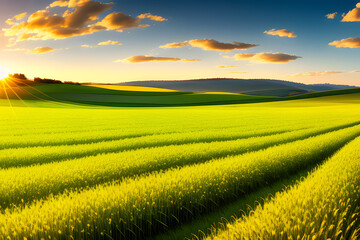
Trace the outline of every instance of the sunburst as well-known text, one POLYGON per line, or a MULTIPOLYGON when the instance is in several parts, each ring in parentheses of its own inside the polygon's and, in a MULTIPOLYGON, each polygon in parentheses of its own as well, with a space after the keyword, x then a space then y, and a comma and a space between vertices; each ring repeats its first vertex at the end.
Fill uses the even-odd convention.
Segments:
POLYGON ((10 73, 10 70, 7 68, 3 66, 0 66, 0 80, 5 80, 3 79, 7 78, 10 73))

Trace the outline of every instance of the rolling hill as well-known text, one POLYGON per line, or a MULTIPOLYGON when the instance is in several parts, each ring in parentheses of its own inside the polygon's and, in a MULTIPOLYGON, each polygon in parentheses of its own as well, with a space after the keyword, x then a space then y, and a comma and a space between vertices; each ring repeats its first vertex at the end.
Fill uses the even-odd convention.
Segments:
POLYGON ((110 85, 94 85, 88 86, 68 84, 42 84, 42 85, 23 87, 13 87, 10 89, 0 89, 0 99, 4 99, 3 104, 8 104, 5 100, 8 98, 15 100, 21 98, 22 100, 67 103, 81 105, 120 107, 156 107, 179 106, 221 105, 228 104, 237 104, 252 103, 269 102, 302 99, 309 99, 330 96, 355 94, 357 98, 360 93, 360 88, 314 92, 304 94, 285 97, 224 93, 215 92, 211 93, 177 91, 161 89, 110 85))
POLYGON ((139 81, 119 83, 118 85, 129 86, 139 86, 148 87, 163 88, 181 91, 202 92, 226 92, 262 96, 269 96, 284 97, 320 91, 325 91, 342 89, 353 88, 355 86, 326 84, 316 84, 310 85, 299 83, 279 80, 257 79, 248 80, 242 79, 225 79, 202 79, 192 80, 170 81, 139 81))

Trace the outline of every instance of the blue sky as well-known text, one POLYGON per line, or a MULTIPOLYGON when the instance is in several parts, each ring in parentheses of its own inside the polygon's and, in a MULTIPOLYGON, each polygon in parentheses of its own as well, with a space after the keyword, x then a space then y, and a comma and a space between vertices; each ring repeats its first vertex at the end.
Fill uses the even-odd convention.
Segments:
MULTIPOLYGON (((83 82, 117 82, 139 80, 174 80, 196 78, 227 77, 236 78, 264 78, 281 79, 309 83, 330 83, 360 85, 360 73, 354 72, 360 70, 360 51, 356 44, 353 48, 329 45, 332 41, 359 37, 360 22, 356 19, 350 22, 341 22, 343 14, 355 9, 358 1, 204 1, 127 0, 121 1, 102 1, 102 3, 114 2, 110 9, 98 15, 98 22, 113 12, 121 12, 136 19, 140 14, 149 13, 154 16, 161 16, 168 21, 154 21, 146 18, 140 22, 151 26, 147 27, 124 29, 122 33, 114 30, 100 31, 85 35, 68 37, 61 39, 35 39, 17 42, 10 47, 11 37, 0 36, 0 66, 14 72, 21 72, 31 77, 36 76, 83 82), (159 46, 175 42, 179 43, 194 40, 210 39, 223 43, 239 42, 260 45, 247 49, 235 49, 231 51, 218 50, 205 50, 192 44, 179 48, 159 48, 159 46), (233 55, 244 54, 281 53, 300 58, 283 62, 270 62, 260 54, 248 59, 235 60, 233 55), (272 29, 279 30, 284 29, 294 33, 297 37, 284 37, 269 35, 263 32, 272 29), (118 41, 123 45, 110 45, 100 46, 96 44, 109 40, 118 41), (37 53, 34 49, 44 47, 61 50, 37 53), (146 56, 145 60, 140 62, 130 60, 134 56, 146 56), (324 15, 335 12, 339 14, 333 19, 329 19, 324 15), (173 59, 192 59, 201 61, 179 61, 173 59), (160 57, 172 58, 167 61, 159 60, 160 57), (236 66, 229 68, 218 68, 218 66, 236 66), (87 44, 93 48, 80 47, 87 44), (149 57, 153 57, 150 62, 149 57)), ((5 21, 20 13, 27 12, 27 16, 16 23, 29 21, 28 17, 35 12, 44 9, 55 1, 41 0, 0 0, 0 25, 3 30, 11 28, 5 21)), ((49 9, 51 14, 62 13, 67 7, 56 7, 49 9)))

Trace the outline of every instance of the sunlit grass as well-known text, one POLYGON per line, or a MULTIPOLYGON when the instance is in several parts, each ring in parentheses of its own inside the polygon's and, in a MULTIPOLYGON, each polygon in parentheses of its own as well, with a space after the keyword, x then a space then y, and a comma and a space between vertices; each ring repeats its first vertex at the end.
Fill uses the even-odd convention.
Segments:
POLYGON ((360 221, 359 217, 360 211, 359 201, 360 187, 359 183, 360 181, 360 138, 357 138, 348 144, 339 151, 324 164, 301 182, 290 188, 285 192, 277 194, 273 200, 259 207, 248 216, 232 224, 228 224, 225 229, 216 234, 216 232, 207 239, 219 240, 238 239, 355 239, 359 239, 360 235, 360 221))
POLYGON ((118 85, 106 85, 96 84, 92 84, 88 86, 91 86, 101 88, 109 89, 114 90, 127 91, 131 91, 150 92, 177 92, 179 91, 168 89, 159 88, 151 87, 134 86, 118 85))
MULTIPOLYGON (((140 239, 192 221, 205 213, 216 212, 220 208, 270 184, 279 183, 287 177, 324 161, 348 142, 360 135, 360 105, 343 103, 339 96, 338 103, 318 106, 307 100, 301 100, 263 104, 248 104, 219 106, 160 108, 79 108, 71 105, 65 106, 53 104, 53 108, 15 107, 16 116, 8 114, 9 107, 0 107, 0 206, 0 236, 10 236, 14 239, 39 239, 43 238, 60 239, 101 239, 106 233, 114 239, 140 239)), ((21 102, 11 91, 17 91, 25 86, 17 86, 10 82, 3 82, 7 93, 12 94, 12 104, 21 102)), ((329 189, 326 182, 322 182, 324 189, 329 189)), ((347 167, 347 161, 342 161, 341 166, 347 167)), ((279 206, 285 209, 286 201, 279 206)), ((286 211, 291 215, 292 208, 286 211)))

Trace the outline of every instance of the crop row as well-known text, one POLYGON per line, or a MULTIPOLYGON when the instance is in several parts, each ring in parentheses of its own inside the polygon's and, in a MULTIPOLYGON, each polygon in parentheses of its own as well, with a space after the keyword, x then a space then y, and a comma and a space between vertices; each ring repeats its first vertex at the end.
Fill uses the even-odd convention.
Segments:
MULTIPOLYGON (((100 142, 87 144, 69 145, 51 146, 22 148, 12 149, 13 148, 0 150, 0 168, 18 167, 36 164, 42 164, 57 161, 94 155, 105 153, 117 152, 142 148, 184 144, 190 143, 203 142, 223 141, 243 138, 247 138, 255 136, 263 136, 286 132, 290 129, 286 127, 278 128, 269 127, 252 130, 236 129, 231 129, 234 131, 229 131, 229 129, 211 131, 176 133, 153 135, 146 135, 139 137, 126 138, 118 140, 100 142)), ((358 124, 354 123, 346 124, 346 126, 358 124)))
MULTIPOLYGON (((222 141, 261 136, 265 136, 284 132, 292 130, 297 130, 296 127, 289 127, 284 127, 276 128, 270 127, 250 130, 238 129, 229 129, 213 130, 198 132, 193 132, 146 135, 139 137, 135 137, 116 140, 92 143, 88 144, 68 145, 52 146, 34 147, 11 149, 13 148, 0 150, 0 168, 5 168, 25 166, 36 164, 41 164, 58 161, 100 154, 117 152, 142 148, 165 146, 204 142, 222 141)), ((314 130, 314 134, 319 134, 328 131, 330 131, 359 124, 359 122, 349 122, 351 123, 341 124, 336 123, 329 124, 325 127, 320 127, 316 130, 314 130)), ((301 130, 303 127, 298 126, 301 130)))
MULTIPOLYGON (((0 149, 33 147, 42 146, 48 146, 69 145, 82 144, 116 140, 127 138, 138 137, 150 135, 155 135, 175 133, 182 134, 194 134, 195 131, 200 133, 209 131, 214 132, 218 131, 218 135, 223 135, 230 134, 233 132, 240 132, 244 131, 248 132, 252 131, 256 133, 256 131, 262 132, 262 129, 266 129, 265 132, 269 129, 282 129, 285 131, 289 131, 303 128, 314 127, 325 124, 321 122, 310 122, 304 123, 300 122, 296 124, 292 123, 282 124, 271 124, 259 123, 251 127, 247 125, 239 124, 231 126, 223 126, 220 128, 212 127, 210 131, 206 126, 202 130, 190 128, 186 130, 178 127, 171 126, 156 127, 152 126, 147 128, 146 127, 128 128, 122 127, 117 129, 113 129, 101 131, 97 130, 93 131, 86 131, 75 133, 69 132, 46 134, 37 133, 33 135, 16 135, 2 136, 0 139, 0 149)), ((333 123, 344 124, 353 122, 353 120, 338 120, 333 123)))
MULTIPOLYGON (((188 114, 184 119, 181 109, 177 109, 169 112, 175 113, 174 117, 162 111, 156 114, 156 111, 151 111, 151 117, 149 117, 149 112, 143 110, 131 110, 115 111, 111 110, 103 111, 97 109, 90 111, 83 109, 77 109, 75 113, 66 109, 56 110, 47 109, 40 111, 36 108, 22 108, 14 114, 0 115, 0 136, 4 133, 8 133, 12 135, 17 132, 24 134, 42 132, 51 129, 55 132, 57 131, 85 129, 94 127, 105 128, 111 127, 122 128, 162 128, 164 127, 183 130, 192 129, 202 130, 210 128, 216 128, 220 119, 223 126, 239 126, 239 124, 249 125, 250 123, 254 123, 254 119, 249 119, 246 116, 241 118, 241 122, 234 121, 234 115, 224 116, 205 111, 204 114, 194 113, 193 116, 188 114), (193 119, 201 119, 202 124, 200 125, 193 119)), ((257 124, 273 123, 277 123, 267 116, 260 116, 255 117, 257 124)), ((188 108, 185 112, 191 112, 188 108)), ((5 109, 0 107, 1 111, 5 109)))
MULTIPOLYGON (((249 125, 244 122, 240 124, 228 122, 221 126, 216 126, 205 124, 205 123, 200 126, 196 126, 195 124, 190 124, 180 127, 178 122, 167 123, 166 126, 159 124, 154 125, 148 123, 138 124, 130 122, 114 121, 114 120, 106 122, 106 120, 94 122, 88 122, 84 123, 82 118, 77 119, 72 119, 68 122, 62 120, 61 123, 55 125, 53 121, 31 122, 30 126, 23 121, 16 124, 6 121, 0 125, 0 136, 39 135, 68 133, 85 132, 97 132, 122 129, 121 130, 128 130, 151 129, 151 130, 161 132, 165 130, 169 131, 170 129, 177 132, 195 130, 199 131, 210 128, 214 129, 219 128, 238 127, 242 125, 249 125)), ((260 122, 256 125, 265 125, 265 122, 260 122)))
MULTIPOLYGON (((301 124, 305 127, 313 127, 321 123, 326 125, 330 118, 332 122, 348 122, 358 118, 353 115, 357 115, 356 111, 339 110, 342 114, 336 114, 325 109, 321 110, 322 115, 314 114, 314 110, 307 108, 301 109, 302 115, 290 108, 286 110, 286 114, 278 109, 260 110, 256 108, 213 107, 209 108, 192 108, 156 109, 146 110, 142 109, 130 110, 78 109, 57 109, 23 108, 16 109, 16 117, 0 111, 0 149, 7 148, 69 144, 78 144, 111 140, 121 138, 124 134, 143 133, 159 134, 173 132, 200 131, 219 128, 239 128, 250 129, 270 126, 274 127, 287 126, 293 126, 297 129, 301 124), (108 128, 112 128, 120 134, 113 136, 113 131, 108 128), (306 116, 313 114, 311 120, 306 116)), ((7 109, 0 107, 1 111, 7 109)))
POLYGON ((356 126, 298 141, 268 148, 264 150, 193 165, 154 174, 127 179, 118 184, 116 183, 85 190, 78 192, 77 191, 53 197, 43 201, 37 201, 23 208, 7 209, 5 213, 0 215, 0 235, 12 238, 46 238, 50 236, 57 239, 71 239, 98 238, 107 235, 117 238, 129 238, 142 236, 156 232, 178 222, 188 220, 204 211, 208 211, 227 201, 248 193, 264 185, 282 178, 308 166, 319 162, 332 154, 346 143, 360 134, 360 126, 356 126))
POLYGON ((164 170, 169 168, 182 166, 204 162, 212 159, 224 157, 231 155, 236 155, 269 147, 273 145, 285 143, 310 137, 326 132, 343 128, 345 126, 337 126, 339 127, 327 128, 307 129, 261 137, 256 137, 222 142, 200 143, 184 145, 174 145, 126 152, 88 157, 68 161, 23 168, 16 168, 0 171, 0 207, 5 208, 18 204, 27 203, 40 198, 46 197, 51 194, 57 194, 70 189, 79 189, 132 176, 154 171, 164 170))
POLYGON ((360 180, 360 138, 357 138, 342 149, 303 181, 289 189, 285 192, 277 194, 273 200, 266 203, 263 207, 259 206, 251 215, 239 220, 236 222, 227 226, 227 229, 211 236, 207 239, 221 240, 242 239, 358 239, 360 236, 360 180))

